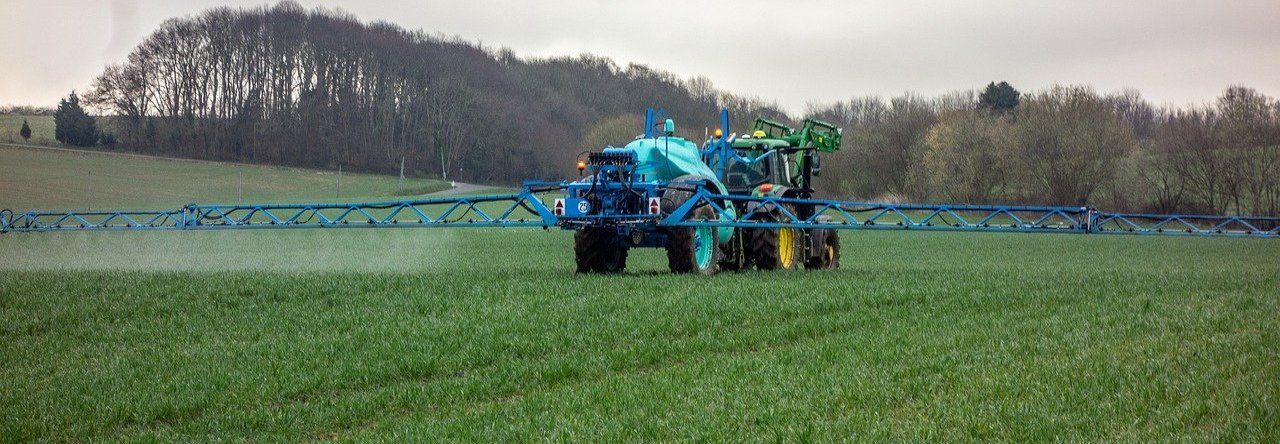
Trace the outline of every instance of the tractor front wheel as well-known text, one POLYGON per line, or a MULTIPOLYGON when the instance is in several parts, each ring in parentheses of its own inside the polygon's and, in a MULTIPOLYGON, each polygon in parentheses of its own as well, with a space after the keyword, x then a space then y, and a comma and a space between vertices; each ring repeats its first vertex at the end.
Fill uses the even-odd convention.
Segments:
POLYGON ((840 254, 840 244, 837 230, 828 230, 823 238, 823 244, 818 252, 818 256, 809 259, 805 264, 806 269, 835 269, 839 268, 840 254))
POLYGON ((615 234, 611 229, 585 228, 575 232, 575 243, 574 247, 577 269, 578 273, 620 273, 625 269, 628 250, 614 245, 612 241, 615 234))

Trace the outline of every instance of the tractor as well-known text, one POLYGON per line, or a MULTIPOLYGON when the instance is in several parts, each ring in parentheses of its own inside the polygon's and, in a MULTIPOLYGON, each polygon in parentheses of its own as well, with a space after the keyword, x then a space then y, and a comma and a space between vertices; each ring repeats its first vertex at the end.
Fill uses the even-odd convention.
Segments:
POLYGON ((721 111, 721 127, 701 146, 675 135, 675 123, 660 111, 648 110, 644 133, 622 147, 606 147, 579 159, 577 166, 583 177, 567 185, 565 198, 554 199, 553 211, 562 228, 574 230, 574 250, 578 273, 616 273, 624 270, 630 248, 665 248, 671 272, 712 274, 720 270, 830 269, 839 267, 839 238, 835 229, 773 226, 810 218, 815 206, 798 201, 810 199, 814 195, 813 179, 820 174, 820 153, 832 153, 840 148, 841 130, 830 123, 807 118, 798 130, 773 120, 757 119, 749 135, 724 134, 728 121, 727 111, 721 111), (704 225, 676 227, 665 222, 676 220, 703 221, 704 225), (743 219, 759 222, 759 228, 723 223, 743 219), (745 196, 776 199, 745 200, 726 197, 745 196), (698 196, 714 196, 710 199, 694 199, 698 196))

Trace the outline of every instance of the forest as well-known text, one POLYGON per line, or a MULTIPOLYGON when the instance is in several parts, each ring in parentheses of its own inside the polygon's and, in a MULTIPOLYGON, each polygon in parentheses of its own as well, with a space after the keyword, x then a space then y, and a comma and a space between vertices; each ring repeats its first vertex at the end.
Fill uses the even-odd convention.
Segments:
POLYGON ((214 8, 195 16, 169 19, 133 50, 124 62, 107 66, 82 98, 96 113, 111 117, 102 125, 118 149, 183 157, 396 174, 403 163, 409 175, 515 186, 523 179, 557 179, 574 176, 574 159, 585 150, 624 144, 642 131, 641 115, 646 107, 660 107, 677 120, 680 134, 700 141, 715 124, 719 108, 730 109, 731 129, 742 131, 758 116, 793 122, 805 117, 822 118, 844 127, 844 149, 826 157, 818 191, 827 196, 876 200, 1095 205, 1117 211, 1280 214, 1280 101, 1245 86, 1230 86, 1212 103, 1188 107, 1154 106, 1134 90, 1103 94, 1086 86, 1062 85, 1022 94, 1005 83, 930 98, 909 93, 890 98, 868 96, 806 107, 802 116, 789 115, 771 101, 717 90, 705 76, 688 79, 639 64, 620 65, 605 57, 589 55, 541 58, 519 58, 511 51, 380 22, 363 23, 349 14, 286 3, 254 8, 214 8))

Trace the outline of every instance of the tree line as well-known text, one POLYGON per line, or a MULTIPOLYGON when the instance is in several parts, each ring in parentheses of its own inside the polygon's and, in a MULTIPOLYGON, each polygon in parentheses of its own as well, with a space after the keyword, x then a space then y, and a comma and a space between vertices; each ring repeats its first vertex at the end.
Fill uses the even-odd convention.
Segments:
POLYGON ((36 116, 52 116, 54 113, 54 109, 48 107, 28 105, 5 105, 0 107, 0 115, 13 115, 36 116))
MULTIPOLYGON (((110 117, 100 125, 129 150, 184 157, 395 173, 403 160, 408 174, 513 185, 524 179, 558 179, 574 174, 574 160, 581 151, 624 142, 641 132, 639 115, 646 107, 660 106, 678 120, 680 133, 698 141, 716 124, 719 108, 730 108, 733 128, 745 128, 756 116, 796 122, 772 103, 719 91, 705 78, 686 79, 641 65, 621 66, 599 55, 519 59, 512 52, 378 22, 363 23, 348 15, 284 2, 267 8, 214 8, 196 16, 167 20, 121 63, 106 67, 83 100, 110 117)), ((984 92, 966 91, 929 98, 909 94, 891 98, 863 97, 809 108, 804 113, 844 126, 844 150, 825 159, 820 192, 848 198, 1007 203, 1090 204, 1118 210, 1280 214, 1278 134, 1280 103, 1245 87, 1231 87, 1212 105, 1188 108, 1154 107, 1132 91, 1106 95, 1078 86, 1056 87, 1023 95, 1009 84, 991 84, 984 92)))
POLYGON ((758 102, 712 91, 705 80, 684 81, 669 74, 639 65, 620 67, 607 58, 589 56, 522 60, 506 49, 495 50, 455 39, 406 30, 383 21, 365 24, 346 14, 316 9, 309 11, 291 2, 250 9, 214 8, 194 17, 167 20, 122 62, 105 68, 85 98, 114 118, 118 140, 132 149, 192 157, 332 168, 344 165, 370 171, 396 172, 403 158, 410 173, 435 175, 451 179, 512 183, 523 177, 556 177, 572 166, 583 130, 602 118, 634 113, 651 104, 663 104, 671 115, 698 116, 713 123, 717 106, 729 106, 745 114, 782 114, 758 102))
POLYGON ((886 100, 876 97, 857 98, 827 106, 811 106, 806 113, 844 125, 844 145, 852 151, 831 156, 827 164, 840 173, 830 191, 838 195, 890 200, 1071 205, 1091 205, 1118 211, 1280 215, 1280 102, 1251 88, 1235 86, 1226 89, 1212 104, 1182 108, 1153 106, 1133 90, 1103 95, 1085 86, 1057 86, 1022 96, 1010 87, 991 84, 982 92, 959 92, 929 99, 909 94, 886 100))

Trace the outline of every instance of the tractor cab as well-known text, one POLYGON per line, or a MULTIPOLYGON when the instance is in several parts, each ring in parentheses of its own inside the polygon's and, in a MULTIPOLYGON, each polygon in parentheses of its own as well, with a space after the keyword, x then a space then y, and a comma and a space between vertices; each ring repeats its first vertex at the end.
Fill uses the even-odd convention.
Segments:
POLYGON ((757 130, 755 134, 737 139, 731 144, 739 156, 729 160, 725 174, 724 182, 730 193, 740 195, 748 195, 759 186, 766 184, 772 184, 789 186, 793 183, 788 170, 789 162, 792 153, 788 152, 787 142, 777 139, 766 139, 763 132, 757 130))
POLYGON ((732 139, 731 146, 737 155, 729 161, 725 172, 724 183, 732 194, 776 194, 785 192, 791 197, 809 197, 813 194, 812 177, 820 175, 819 152, 833 152, 839 148, 841 135, 840 129, 828 123, 807 118, 799 131, 778 122, 766 119, 756 119, 751 135, 732 139))

